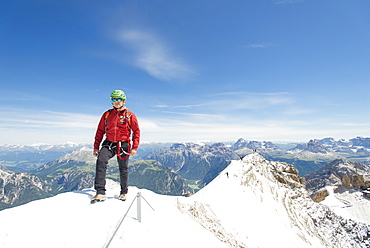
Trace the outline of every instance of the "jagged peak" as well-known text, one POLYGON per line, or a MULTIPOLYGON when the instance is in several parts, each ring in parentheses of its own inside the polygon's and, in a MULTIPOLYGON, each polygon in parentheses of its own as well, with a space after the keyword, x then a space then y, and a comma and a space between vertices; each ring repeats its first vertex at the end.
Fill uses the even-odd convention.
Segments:
POLYGON ((274 161, 269 161, 259 154, 255 153, 247 156, 243 158, 243 163, 251 165, 251 169, 254 170, 254 173, 258 173, 262 175, 272 181, 276 181, 285 185, 292 187, 304 187, 304 179, 298 175, 299 171, 295 167, 295 166, 287 163, 274 161))
POLYGON ((300 188, 304 187, 305 180, 298 175, 298 171, 294 165, 288 164, 283 162, 271 161, 266 160, 263 156, 257 153, 253 153, 246 156, 240 161, 235 160, 219 174, 220 175, 209 184, 217 183, 218 180, 224 180, 225 174, 230 179, 235 181, 237 184, 250 187, 256 187, 257 185, 261 185, 261 182, 269 182, 273 185, 278 184, 282 187, 296 188, 300 188))

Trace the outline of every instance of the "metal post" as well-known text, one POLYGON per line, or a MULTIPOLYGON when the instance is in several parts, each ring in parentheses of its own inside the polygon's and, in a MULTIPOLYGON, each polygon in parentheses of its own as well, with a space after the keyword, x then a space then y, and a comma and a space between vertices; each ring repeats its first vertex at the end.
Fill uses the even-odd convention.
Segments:
POLYGON ((141 192, 138 192, 137 195, 137 218, 140 223, 141 223, 141 192))
POLYGON ((143 200, 151 207, 153 211, 155 211, 152 207, 141 194, 141 192, 138 192, 136 197, 133 200, 122 219, 121 219, 114 230, 113 234, 112 235, 108 241, 106 243, 103 248, 105 248, 109 247, 110 244, 118 230, 121 225, 123 221, 127 215, 133 204, 136 199, 137 201, 137 219, 141 224, 141 199, 145 199, 143 200))
POLYGON ((121 219, 116 226, 112 235, 105 245, 104 244, 104 248, 110 247, 109 246, 110 244, 118 230, 128 213, 137 197, 136 196, 127 210, 125 214, 121 219))

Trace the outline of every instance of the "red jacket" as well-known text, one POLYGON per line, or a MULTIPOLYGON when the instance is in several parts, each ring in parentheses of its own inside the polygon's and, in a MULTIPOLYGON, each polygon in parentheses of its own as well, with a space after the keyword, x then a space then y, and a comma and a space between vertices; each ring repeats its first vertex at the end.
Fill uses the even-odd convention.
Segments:
POLYGON ((107 111, 103 114, 101 118, 96 132, 94 145, 94 149, 99 149, 101 143, 105 134, 107 140, 112 142, 123 141, 130 141, 131 136, 132 134, 132 142, 131 144, 132 150, 137 150, 139 145, 140 139, 140 131, 138 121, 135 114, 126 108, 122 111, 118 111, 114 108, 107 111))

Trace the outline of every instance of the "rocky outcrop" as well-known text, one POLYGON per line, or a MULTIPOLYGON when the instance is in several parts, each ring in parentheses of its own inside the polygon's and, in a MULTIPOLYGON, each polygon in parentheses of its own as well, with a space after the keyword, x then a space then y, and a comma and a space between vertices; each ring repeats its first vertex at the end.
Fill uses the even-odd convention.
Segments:
POLYGON ((349 178, 347 175, 348 174, 344 174, 341 181, 343 186, 348 189, 358 189, 362 187, 370 187, 370 181, 365 181, 364 176, 362 175, 351 174, 349 178))
POLYGON ((278 167, 274 165, 272 172, 275 178, 281 183, 286 184, 292 187, 300 187, 305 184, 305 178, 299 176, 299 172, 294 165, 288 164, 289 163, 280 162, 278 167))
POLYGON ((329 197, 329 193, 327 189, 325 188, 322 189, 310 195, 311 199, 316 202, 320 202, 324 200, 328 195, 329 197))

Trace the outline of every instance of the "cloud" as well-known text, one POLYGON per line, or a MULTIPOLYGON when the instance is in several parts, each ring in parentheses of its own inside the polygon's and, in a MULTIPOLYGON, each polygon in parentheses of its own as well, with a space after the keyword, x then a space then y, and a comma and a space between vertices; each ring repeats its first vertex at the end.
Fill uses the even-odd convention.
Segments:
POLYGON ((276 106, 287 105, 294 103, 293 97, 287 92, 263 93, 244 92, 227 92, 219 94, 216 97, 218 100, 211 105, 218 103, 228 107, 230 109, 243 110, 241 109, 257 110, 269 108, 276 106))
POLYGON ((303 108, 291 107, 293 108, 288 109, 282 112, 285 114, 288 115, 303 115, 312 114, 316 112, 317 111, 313 109, 303 108))
POLYGON ((210 114, 195 113, 181 112, 167 111, 163 111, 163 113, 173 114, 177 115, 181 115, 189 117, 193 117, 204 118, 202 119, 207 118, 218 118, 216 117, 220 118, 220 115, 210 114))
POLYGON ((44 96, 38 95, 23 91, 19 90, 0 89, 0 101, 33 101, 31 102, 38 101, 49 101, 44 96))
POLYGON ((134 53, 133 58, 135 65, 145 71, 152 76, 161 80, 170 81, 186 81, 194 74, 193 70, 179 57, 174 54, 166 43, 159 37, 153 33, 141 31, 142 30, 124 30, 119 33, 118 37, 122 44, 127 45, 134 53))
POLYGON ((370 125, 369 123, 338 123, 339 126, 354 127, 369 127, 370 125))
POLYGON ((232 110, 258 110, 265 109, 277 106, 288 105, 292 104, 295 101, 291 95, 287 92, 265 93, 240 92, 239 92, 227 92, 219 94, 212 96, 218 100, 209 102, 208 104, 222 109, 226 107, 227 109, 232 110))
POLYGON ((269 45, 265 44, 250 44, 246 46, 249 48, 265 48, 269 45))
POLYGON ((258 49, 258 48, 262 49, 270 47, 276 46, 276 44, 270 43, 254 43, 246 45, 245 46, 245 47, 253 49, 255 48, 258 49))
POLYGON ((295 108, 296 100, 292 95, 287 92, 265 93, 239 92, 224 92, 222 93, 209 95, 202 98, 198 98, 193 102, 187 99, 188 105, 175 105, 167 103, 153 106, 155 107, 154 111, 160 112, 162 116, 170 116, 178 121, 182 118, 185 120, 190 119, 196 122, 219 122, 230 121, 234 122, 247 116, 257 118, 264 120, 274 117, 280 119, 283 115, 304 114, 305 112, 295 108))
POLYGON ((305 1, 303 0, 278 0, 274 2, 276 3, 275 4, 279 5, 288 4, 294 4, 299 3, 305 1))

